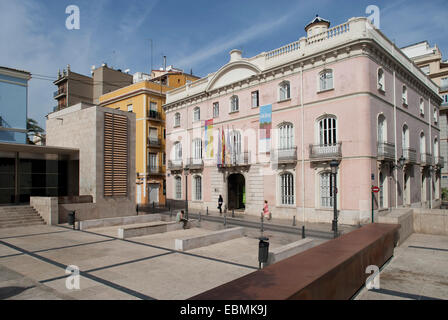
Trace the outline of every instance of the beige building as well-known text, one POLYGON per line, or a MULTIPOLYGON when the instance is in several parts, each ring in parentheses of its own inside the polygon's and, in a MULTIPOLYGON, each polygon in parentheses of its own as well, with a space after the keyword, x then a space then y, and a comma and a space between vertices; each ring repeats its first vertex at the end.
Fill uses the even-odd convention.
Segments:
POLYGON ((448 188, 448 107, 448 60, 443 61, 441 52, 437 45, 431 48, 427 41, 424 41, 402 48, 402 50, 408 57, 412 59, 415 63, 439 88, 441 97, 444 99, 440 108, 440 114, 438 114, 434 111, 433 117, 439 121, 440 133, 440 150, 441 154, 444 158, 444 166, 441 173, 442 179, 442 188, 448 188))
POLYGON ((112 217, 135 215, 136 211, 135 202, 135 130, 136 120, 134 112, 132 113, 80 103, 50 114, 46 123, 47 133, 47 146, 72 148, 79 150, 79 196, 91 196, 92 201, 85 203, 79 203, 76 199, 67 203, 59 204, 59 223, 63 223, 69 210, 76 210, 77 219, 82 220, 112 217))
POLYGON ((58 72, 58 79, 53 83, 59 87, 54 93, 54 98, 57 102, 57 106, 52 109, 55 111, 80 103, 91 104, 95 105, 99 103, 99 97, 102 95, 129 85, 133 83, 133 76, 123 72, 119 69, 115 70, 107 66, 107 64, 103 64, 100 68, 93 68, 91 77, 87 76, 71 71, 69 64, 65 70, 58 72))

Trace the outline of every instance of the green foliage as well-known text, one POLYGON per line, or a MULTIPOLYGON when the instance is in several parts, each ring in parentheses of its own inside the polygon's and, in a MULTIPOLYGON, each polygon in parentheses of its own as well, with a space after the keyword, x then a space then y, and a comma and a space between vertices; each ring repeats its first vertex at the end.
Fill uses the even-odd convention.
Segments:
POLYGON ((31 118, 27 118, 27 144, 36 144, 32 141, 31 137, 36 136, 43 140, 44 133, 44 129, 42 129, 39 125, 37 121, 31 118))
POLYGON ((442 200, 448 200, 448 188, 442 188, 442 200))

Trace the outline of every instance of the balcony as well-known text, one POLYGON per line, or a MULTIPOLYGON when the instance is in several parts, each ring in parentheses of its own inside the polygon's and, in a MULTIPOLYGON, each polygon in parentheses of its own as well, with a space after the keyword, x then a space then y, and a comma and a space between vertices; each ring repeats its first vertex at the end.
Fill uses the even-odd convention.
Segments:
POLYGON ((158 111, 150 110, 148 112, 148 117, 150 120, 161 121, 162 119, 161 120, 161 115, 158 111))
POLYGON ((428 153, 421 153, 420 156, 420 165, 423 166, 428 166, 432 165, 432 155, 428 153))
POLYGON ((408 164, 413 164, 417 163, 417 157, 416 150, 411 148, 404 148, 403 151, 403 156, 405 159, 405 163, 408 164))
POLYGON ((147 169, 147 174, 150 175, 165 175, 165 173, 162 166, 148 166, 147 169))
POLYGON ((436 156, 435 159, 435 165, 439 167, 439 168, 443 168, 444 166, 444 157, 440 156, 436 156))
POLYGON ((53 96, 55 97, 53 98, 58 98, 58 97, 66 94, 66 90, 64 89, 60 89, 56 91, 55 91, 53 96))
POLYGON ((198 170, 203 169, 204 165, 203 159, 199 158, 189 158, 186 163, 185 167, 191 170, 198 170))
POLYGON ((158 137, 148 137, 148 138, 147 142, 149 147, 157 147, 157 148, 161 146, 161 138, 160 136, 158 137))
POLYGON ((334 159, 341 159, 342 157, 341 147, 342 143, 340 142, 338 143, 326 145, 311 145, 309 146, 310 150, 310 160, 313 162, 328 161, 334 159))
POLYGON ((250 165, 250 153, 248 152, 244 152, 242 153, 231 153, 228 157, 228 159, 226 156, 225 162, 220 166, 223 167, 231 167, 246 166, 250 165))
POLYGON ((377 147, 377 156, 378 160, 383 161, 394 161, 395 159, 395 145, 391 143, 382 142, 378 142, 377 147))
POLYGON ((179 160, 169 160, 168 163, 168 169, 172 171, 181 171, 183 168, 183 163, 181 159, 179 160))
POLYGON ((297 160, 297 147, 293 146, 295 147, 277 149, 272 152, 271 155, 271 162, 279 164, 284 163, 282 164, 291 163, 295 163, 297 160))

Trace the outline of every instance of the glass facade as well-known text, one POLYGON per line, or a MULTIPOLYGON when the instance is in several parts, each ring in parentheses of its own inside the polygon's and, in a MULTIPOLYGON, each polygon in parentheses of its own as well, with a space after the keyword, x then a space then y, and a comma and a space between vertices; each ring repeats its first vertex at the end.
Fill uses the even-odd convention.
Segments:
POLYGON ((0 152, 0 204, 23 203, 28 203, 31 196, 65 196, 78 194, 78 175, 79 165, 78 160, 69 160, 67 156, 52 154, 35 154, 8 152, 0 152))

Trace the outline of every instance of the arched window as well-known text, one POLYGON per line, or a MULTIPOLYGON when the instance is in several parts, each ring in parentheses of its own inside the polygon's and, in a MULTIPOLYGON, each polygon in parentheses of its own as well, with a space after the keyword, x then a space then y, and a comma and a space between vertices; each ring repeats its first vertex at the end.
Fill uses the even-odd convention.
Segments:
POLYGON ((288 81, 284 81, 279 84, 279 101, 290 99, 290 82, 288 81))
POLYGON ((239 111, 239 99, 237 95, 233 95, 230 99, 230 112, 234 112, 239 111))
POLYGON ((193 159, 200 160, 198 159, 202 159, 202 140, 198 138, 193 140, 193 159))
POLYGON ((294 192, 294 177, 292 173, 286 172, 279 175, 280 182, 280 186, 281 204, 286 205, 294 204, 295 203, 294 192))
POLYGON ((202 200, 202 180, 201 176, 197 175, 195 176, 194 177, 194 199, 198 201, 202 200))
POLYGON ((180 113, 176 112, 178 113, 175 113, 174 120, 174 127, 176 127, 180 126, 180 113))
POLYGON ((387 142, 387 129, 386 120, 385 116, 381 114, 381 115, 378 116, 378 137, 377 137, 379 145, 384 143, 387 142))
POLYGON ((438 140, 436 137, 434 140, 433 148, 433 152, 435 160, 435 164, 438 164, 439 160, 439 147, 438 140))
POLYGON ((419 106, 420 115, 424 115, 424 102, 423 98, 420 98, 420 103, 419 101, 420 108, 419 106))
POLYGON ((200 109, 199 107, 195 107, 193 111, 193 121, 199 121, 200 119, 200 109))
POLYGON ((403 125, 402 136, 402 149, 405 150, 409 149, 409 130, 407 125, 405 124, 403 125))
POLYGON ((174 147, 174 159, 177 160, 181 160, 182 158, 182 144, 179 142, 175 142, 174 147))
POLYGON ((404 84, 403 86, 402 91, 402 102, 403 106, 407 107, 406 106, 408 105, 407 100, 407 88, 404 84))
POLYGON ((328 70, 323 70, 323 71, 319 73, 319 77, 320 91, 328 90, 333 88, 333 71, 330 69, 326 69, 328 70))
POLYGON ((438 114, 437 109, 438 108, 434 107, 433 112, 433 120, 436 125, 438 121, 438 114))
POLYGON ((384 71, 382 68, 379 68, 377 72, 377 85, 379 90, 384 91, 385 91, 384 71))
POLYGON ((333 207, 333 198, 334 184, 334 180, 333 176, 331 172, 325 171, 319 175, 320 185, 319 184, 320 190, 320 206, 324 208, 328 208, 333 207))
POLYGON ((283 150, 288 150, 293 148, 294 144, 294 138, 293 125, 290 123, 283 123, 285 124, 281 124, 278 128, 279 136, 278 145, 278 149, 283 150))
POLYGON ((327 116, 323 118, 318 122, 319 138, 319 145, 322 146, 329 146, 336 145, 337 141, 337 122, 335 117, 333 116, 327 116))
POLYGON ((175 198, 177 199, 181 199, 182 197, 182 185, 181 178, 180 176, 176 176, 174 179, 175 193, 175 198))
POLYGON ((426 153, 426 145, 425 136, 423 132, 421 132, 420 137, 420 153, 422 154, 426 153))

